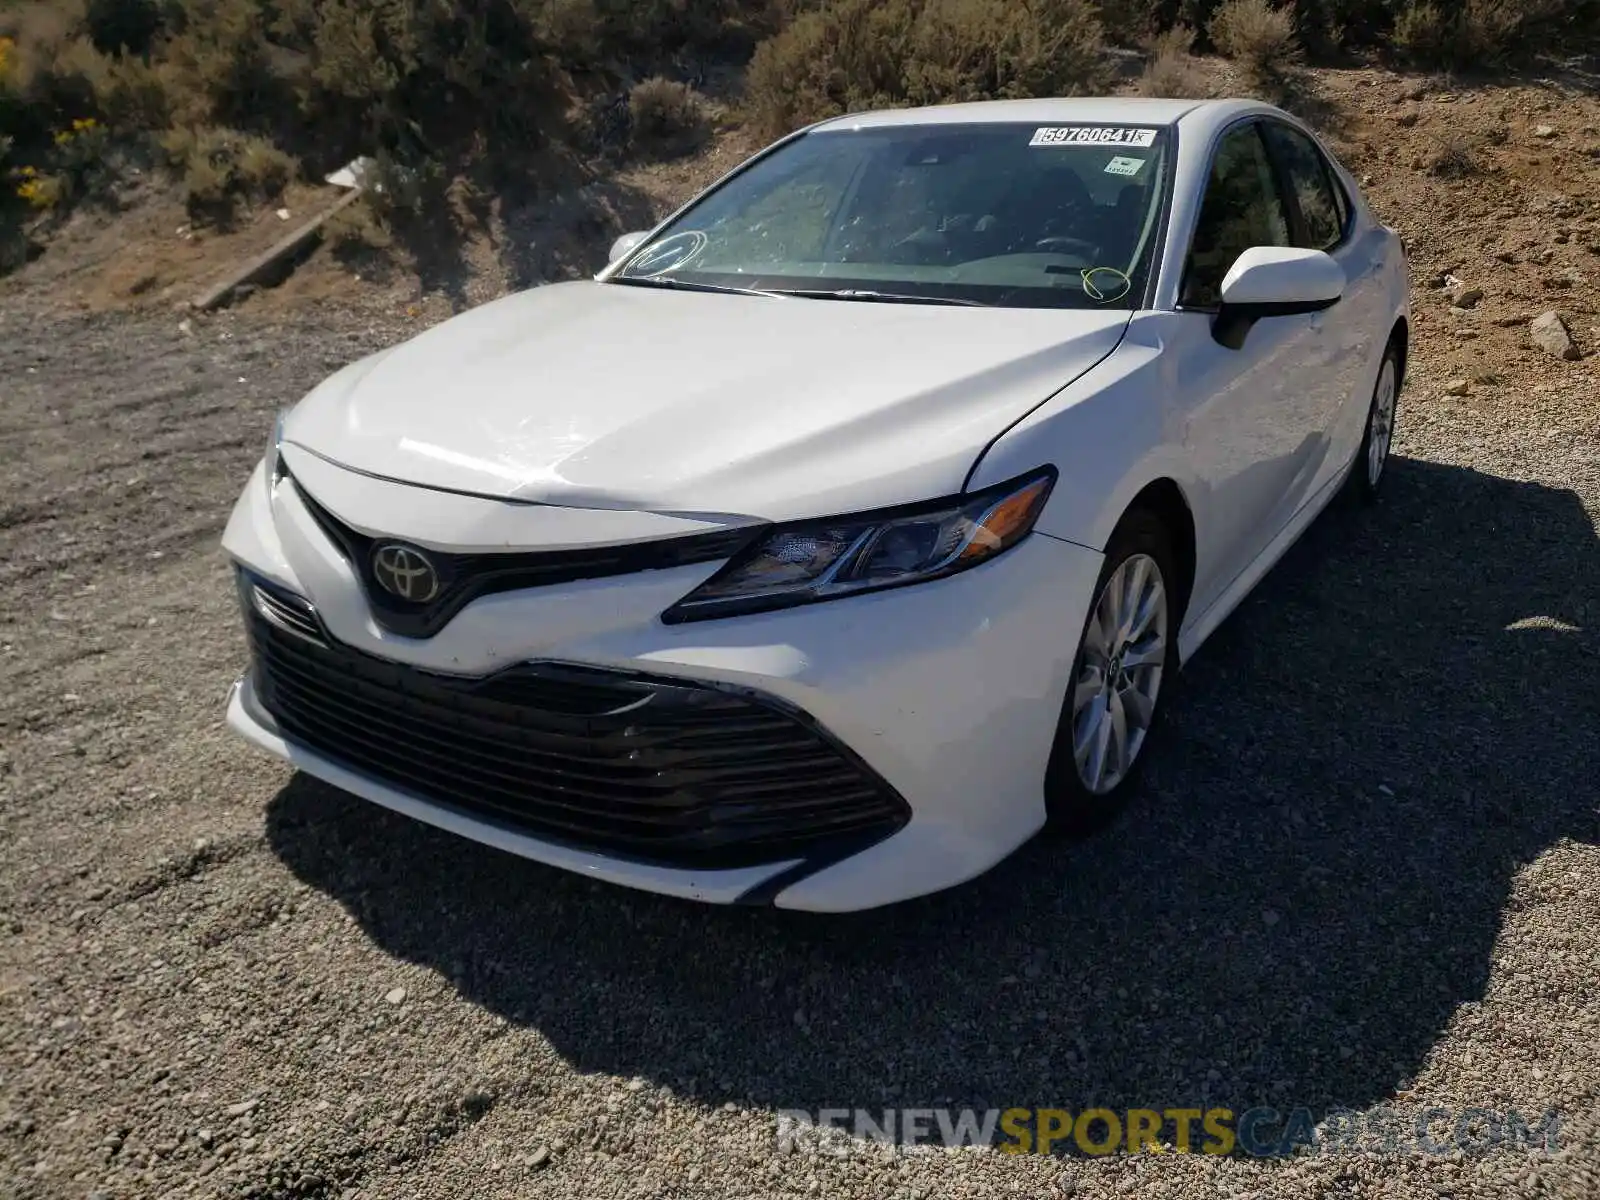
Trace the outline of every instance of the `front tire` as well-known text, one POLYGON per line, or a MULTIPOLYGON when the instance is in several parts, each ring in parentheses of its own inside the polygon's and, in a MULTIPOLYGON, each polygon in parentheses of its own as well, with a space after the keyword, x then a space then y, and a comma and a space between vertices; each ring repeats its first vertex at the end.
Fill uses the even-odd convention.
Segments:
POLYGON ((1183 602, 1169 535, 1154 514, 1137 509, 1126 516, 1109 543, 1091 609, 1083 627, 1046 775, 1045 798, 1050 827, 1073 836, 1091 833, 1108 823, 1126 803, 1144 758, 1144 750, 1159 718, 1164 689, 1177 670, 1176 642, 1183 602))

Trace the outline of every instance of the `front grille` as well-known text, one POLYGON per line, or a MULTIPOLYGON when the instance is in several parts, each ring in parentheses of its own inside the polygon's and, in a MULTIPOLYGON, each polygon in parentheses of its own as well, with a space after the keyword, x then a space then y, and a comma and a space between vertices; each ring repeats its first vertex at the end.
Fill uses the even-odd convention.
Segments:
MULTIPOLYGON (((284 736, 410 794, 516 827, 541 838, 645 862, 684 868, 728 868, 819 856, 883 838, 903 826, 910 812, 892 788, 808 718, 766 698, 677 681, 557 664, 522 664, 480 679, 440 675, 358 652, 323 633, 315 641, 269 617, 258 603, 246 609, 259 700, 284 736)), ((260 589, 321 631, 310 605, 276 589, 260 589)))
POLYGON ((402 539, 372 537, 354 529, 329 512, 295 481, 296 491, 317 524, 348 561, 360 579, 375 620, 387 630, 413 638, 430 638, 469 602, 487 594, 643 571, 725 560, 750 542, 758 530, 747 527, 624 545, 567 550, 454 554, 430 549, 423 551, 438 575, 440 590, 425 603, 414 603, 398 598, 379 584, 373 569, 375 551, 386 545, 405 545, 402 539))

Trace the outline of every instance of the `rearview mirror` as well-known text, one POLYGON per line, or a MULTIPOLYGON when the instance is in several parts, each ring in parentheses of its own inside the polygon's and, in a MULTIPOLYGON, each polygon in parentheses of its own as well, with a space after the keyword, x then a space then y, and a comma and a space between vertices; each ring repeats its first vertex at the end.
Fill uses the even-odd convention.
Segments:
POLYGON ((1342 267, 1324 251, 1298 248, 1257 246, 1243 252, 1226 275, 1221 288, 1221 304, 1212 334, 1221 345, 1238 350, 1254 322, 1263 318, 1304 314, 1324 310, 1340 300, 1347 282, 1342 267))
POLYGON ((614 241, 609 252, 608 263, 614 263, 628 254, 644 241, 649 233, 642 231, 624 233, 614 241))

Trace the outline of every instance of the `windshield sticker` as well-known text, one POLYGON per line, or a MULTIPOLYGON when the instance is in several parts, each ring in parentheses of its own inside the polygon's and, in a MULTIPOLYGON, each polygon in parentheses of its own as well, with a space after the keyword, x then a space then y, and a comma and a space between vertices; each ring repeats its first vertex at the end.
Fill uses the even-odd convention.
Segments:
POLYGON ((1147 148, 1153 145, 1157 131, 1151 128, 1115 127, 1096 126, 1092 127, 1039 127, 1033 134, 1029 144, 1033 146, 1122 146, 1147 148))
POLYGON ((1137 176, 1145 163, 1145 159, 1123 156, 1116 156, 1109 161, 1104 169, 1104 173, 1127 177, 1137 176))
POLYGON ((1081 282, 1084 293, 1092 300, 1098 303, 1110 303, 1122 298, 1131 290, 1132 281, 1127 274, 1111 267, 1091 267, 1081 271, 1081 282))
POLYGON ((709 240, 704 232, 697 230, 688 230, 662 239, 647 248, 628 264, 623 274, 631 276, 654 277, 683 267, 700 254, 709 240))

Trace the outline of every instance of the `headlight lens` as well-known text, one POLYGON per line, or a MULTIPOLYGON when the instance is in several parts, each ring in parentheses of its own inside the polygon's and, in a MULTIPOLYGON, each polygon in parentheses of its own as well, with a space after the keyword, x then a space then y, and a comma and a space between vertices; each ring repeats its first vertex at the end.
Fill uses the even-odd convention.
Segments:
POLYGON ((787 607, 939 578, 979 565, 1014 545, 1030 532, 1050 493, 1057 474, 1049 466, 985 491, 918 506, 777 527, 729 562, 717 574, 663 614, 663 621, 673 623, 787 607))
POLYGON ((280 458, 280 448, 283 438, 284 423, 288 410, 279 410, 275 418, 265 457, 265 474, 269 499, 285 473, 280 458))

